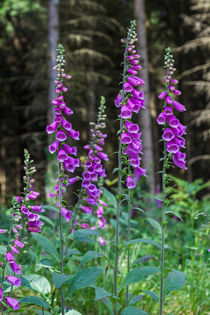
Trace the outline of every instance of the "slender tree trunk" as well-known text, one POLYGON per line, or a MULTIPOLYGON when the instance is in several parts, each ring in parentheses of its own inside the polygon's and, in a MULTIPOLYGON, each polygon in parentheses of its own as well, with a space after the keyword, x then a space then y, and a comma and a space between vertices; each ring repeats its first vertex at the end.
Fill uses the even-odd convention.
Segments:
POLYGON ((51 101, 56 97, 55 88, 56 73, 57 72, 52 69, 56 64, 56 51, 58 43, 58 33, 59 35, 58 26, 58 19, 59 21, 58 14, 58 8, 59 0, 49 0, 49 4, 48 11, 49 9, 48 24, 48 33, 49 55, 49 102, 48 119, 49 123, 51 123, 54 116, 53 109, 52 111, 51 101))
POLYGON ((145 81, 144 90, 146 105, 146 109, 142 110, 140 114, 140 120, 142 128, 143 150, 144 154, 143 159, 143 166, 147 169, 148 179, 151 194, 155 194, 155 176, 154 172, 153 149, 152 135, 151 122, 149 101, 149 78, 148 69, 147 46, 146 36, 145 21, 145 15, 144 0, 134 0, 134 13, 136 18, 137 24, 137 32, 139 41, 138 42, 137 49, 141 57, 141 63, 142 67, 141 76, 144 81, 145 81))

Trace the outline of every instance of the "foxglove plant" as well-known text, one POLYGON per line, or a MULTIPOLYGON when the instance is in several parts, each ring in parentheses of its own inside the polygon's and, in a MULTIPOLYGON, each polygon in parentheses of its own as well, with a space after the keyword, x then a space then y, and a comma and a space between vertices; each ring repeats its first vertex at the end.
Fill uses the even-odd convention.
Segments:
MULTIPOLYGON (((4 257, 4 260, 1 266, 2 268, 2 273, 0 291, 0 301, 4 300, 3 299, 3 287, 5 279, 12 285, 10 293, 11 295, 14 287, 21 287, 21 279, 20 277, 22 273, 21 267, 17 264, 17 257, 21 250, 25 245, 25 235, 32 232, 37 233, 41 232, 41 227, 43 226, 43 222, 40 220, 40 216, 36 213, 44 212, 41 206, 35 205, 31 205, 31 201, 35 200, 39 196, 38 192, 34 191, 33 187, 34 183, 33 175, 36 171, 35 167, 30 165, 34 162, 30 159, 30 155, 25 148, 24 153, 25 158, 24 163, 25 176, 23 177, 24 185, 23 197, 18 196, 14 197, 12 201, 12 206, 10 210, 11 216, 10 230, 9 233, 7 250, 4 257), (5 273, 7 264, 9 264, 11 271, 14 275, 7 275, 5 278, 5 273), (24 231, 24 227, 28 227, 26 231, 24 231)), ((19 310, 19 301, 11 297, 5 297, 5 302, 11 307, 15 310, 19 310)), ((8 232, 6 231, 1 230, 1 232, 8 232)))
MULTIPOLYGON (((106 127, 105 121, 106 117, 105 110, 106 110, 105 101, 104 97, 101 98, 98 115, 96 123, 90 121, 90 143, 84 146, 84 149, 88 151, 88 155, 86 160, 83 164, 82 182, 80 191, 78 195, 78 200, 75 206, 73 221, 73 227, 77 224, 76 220, 78 211, 80 210, 84 213, 91 214, 94 207, 98 206, 102 191, 100 183, 101 179, 105 178, 106 176, 105 168, 103 166, 102 161, 108 161, 108 156, 103 151, 104 140, 108 136, 101 131, 106 127)), ((89 228, 90 225, 82 223, 81 226, 83 228, 89 228)))
MULTIPOLYGON (((146 176, 146 170, 140 167, 140 164, 142 152, 142 148, 141 133, 138 125, 132 121, 134 114, 138 114, 141 109, 145 108, 144 93, 139 91, 138 87, 144 85, 144 81, 137 76, 138 72, 141 68, 139 61, 140 56, 136 54, 135 43, 137 40, 137 36, 135 31, 136 21, 132 21, 129 29, 128 30, 127 38, 121 40, 125 48, 124 57, 124 63, 122 88, 115 99, 115 105, 120 108, 120 126, 119 135, 120 133, 118 156, 118 200, 116 224, 115 264, 114 277, 114 293, 115 297, 118 297, 117 281, 119 252, 118 246, 119 244, 119 226, 120 208, 122 192, 122 180, 125 181, 128 192, 128 240, 130 240, 131 201, 131 190, 136 187, 136 183, 141 175, 146 176)), ((128 248, 127 261, 127 273, 130 269, 130 256, 128 248)), ((126 303, 128 305, 128 288, 127 286, 126 303)), ((116 302, 115 315, 117 312, 117 304, 116 302)))
MULTIPOLYGON (((64 57, 65 51, 62 45, 59 43, 57 50, 58 55, 56 60, 57 64, 53 69, 57 71, 57 77, 55 81, 57 97, 51 102, 54 107, 54 111, 55 115, 54 120, 51 124, 47 126, 46 130, 48 134, 54 134, 55 140, 49 147, 49 152, 52 154, 57 153, 58 171, 58 184, 56 187, 58 197, 59 215, 59 223, 60 245, 60 274, 63 274, 64 260, 64 249, 63 226, 62 219, 63 217, 67 223, 71 218, 71 214, 72 212, 65 208, 63 204, 63 195, 66 183, 64 172, 66 171, 72 173, 74 173, 76 167, 79 167, 79 159, 75 158, 77 153, 76 147, 72 147, 65 143, 67 136, 75 140, 79 140, 79 132, 74 130, 71 123, 67 121, 66 116, 69 116, 73 114, 73 111, 67 106, 65 102, 63 93, 67 92, 67 88, 64 84, 64 79, 69 79, 72 77, 65 74, 64 69, 65 61, 64 57)), ((63 288, 61 286, 60 290, 62 315, 64 315, 65 311, 63 288)), ((67 180, 68 184, 72 184, 78 179, 74 177, 69 180, 67 180)))
POLYGON ((163 131, 162 138, 164 142, 163 162, 162 177, 162 185, 161 222, 162 231, 161 252, 161 272, 160 295, 160 305, 159 314, 162 315, 163 313, 163 308, 164 276, 164 264, 165 232, 165 226, 167 222, 166 217, 167 205, 168 205, 166 188, 167 182, 167 171, 170 167, 170 161, 173 161, 174 164, 180 168, 186 170, 186 154, 181 151, 185 146, 185 140, 183 137, 186 133, 186 126, 182 125, 178 119, 175 115, 174 111, 182 112, 186 110, 184 106, 174 99, 174 97, 179 95, 182 93, 174 87, 179 81, 171 77, 175 71, 173 56, 171 52, 171 48, 167 48, 165 56, 164 67, 166 70, 166 74, 164 78, 165 86, 165 90, 159 94, 159 99, 164 101, 163 109, 157 119, 158 124, 163 126, 163 131))

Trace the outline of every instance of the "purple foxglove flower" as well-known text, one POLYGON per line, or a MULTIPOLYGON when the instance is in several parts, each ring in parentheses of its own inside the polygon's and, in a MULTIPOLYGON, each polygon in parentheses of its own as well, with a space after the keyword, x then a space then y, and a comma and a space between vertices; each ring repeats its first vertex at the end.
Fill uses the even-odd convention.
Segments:
POLYGON ((37 226, 33 227, 29 226, 26 228, 31 232, 36 233, 40 233, 41 232, 41 228, 37 226))
POLYGON ((139 65, 132 65, 132 69, 137 70, 141 70, 142 67, 139 65))
POLYGON ((81 227, 84 229, 89 229, 89 225, 84 223, 85 224, 81 224, 81 227))
POLYGON ((68 180, 68 184, 71 185, 75 183, 78 179, 77 175, 76 177, 74 177, 68 180))
POLYGON ((63 149, 60 149, 58 152, 58 156, 57 157, 58 161, 63 162, 68 158, 67 154, 66 153, 63 149))
POLYGON ((102 152, 97 152, 97 155, 103 160, 108 161, 108 155, 102 152))
POLYGON ((128 144, 132 142, 130 141, 132 141, 130 136, 124 131, 123 131, 121 135, 121 142, 124 144, 128 144))
POLYGON ((180 112, 182 112, 186 110, 185 106, 180 103, 176 101, 173 101, 173 105, 177 111, 178 110, 180 112))
POLYGON ((29 212, 28 208, 24 205, 21 205, 21 212, 26 215, 27 215, 28 211, 29 212))
POLYGON ((2 301, 3 297, 3 291, 1 285, 0 287, 0 301, 2 301))
POLYGON ((5 255, 6 260, 10 263, 13 263, 15 261, 15 257, 14 257, 13 253, 12 253, 8 251, 5 255))
POLYGON ((72 211, 68 211, 66 208, 62 207, 61 210, 61 214, 66 221, 69 222, 72 217, 71 215, 72 211))
POLYGON ((7 276, 7 280, 13 285, 17 287, 20 287, 21 285, 21 279, 13 276, 7 276))
POLYGON ((100 235, 98 239, 100 241, 98 242, 102 245, 100 246, 103 246, 105 245, 105 241, 100 235))
POLYGON ((166 145, 167 145, 167 150, 169 153, 173 153, 173 154, 178 152, 179 150, 179 148, 177 144, 176 144, 172 141, 168 141, 166 145))
POLYGON ((135 86, 144 85, 144 81, 141 79, 135 76, 130 77, 129 75, 128 79, 129 83, 133 86, 135 86))
POLYGON ((129 121, 125 121, 125 125, 128 131, 128 132, 133 133, 135 133, 139 131, 139 126, 136 124, 132 123, 129 121))
POLYGON ((144 99, 144 92, 141 92, 133 88, 132 93, 135 98, 140 99, 144 99))
POLYGON ((49 145, 49 152, 52 154, 56 152, 58 150, 59 146, 59 142, 57 139, 53 144, 49 145))
POLYGON ((173 115, 169 116, 168 117, 168 121, 170 126, 174 128, 176 128, 180 123, 178 119, 173 115))
POLYGON ((9 297, 5 297, 5 300, 7 304, 15 310, 19 310, 19 301, 14 299, 14 298, 9 297))
POLYGON ((179 146, 180 147, 185 148, 185 139, 183 138, 176 138, 176 136, 173 140, 173 142, 179 146))
POLYGON ((85 205, 81 206, 82 211, 86 213, 91 214, 92 212, 92 208, 87 206, 83 206, 85 205))
POLYGON ((169 88, 170 91, 174 91, 175 89, 176 88, 172 85, 170 85, 169 88))
POLYGON ((118 93, 116 98, 114 102, 116 107, 120 107, 123 100, 123 98, 121 94, 122 93, 118 93))
POLYGON ((34 200, 38 197, 40 193, 33 191, 32 191, 27 195, 26 199, 30 200, 28 199, 30 199, 34 200))
POLYGON ((157 120, 158 124, 161 125, 165 124, 166 122, 167 117, 165 113, 161 112, 158 117, 157 120))
POLYGON ((138 74, 139 73, 135 70, 131 68, 129 68, 128 71, 131 75, 135 75, 134 76, 138 74))
POLYGON ((164 91, 165 92, 161 92, 158 97, 160 99, 165 99, 167 95, 168 94, 164 91))
POLYGON ((67 137, 65 133, 63 132, 64 131, 58 130, 56 134, 56 139, 59 141, 63 141, 67 139, 67 137))
POLYGON ((163 134, 162 138, 166 141, 170 141, 175 137, 174 134, 170 128, 166 128, 163 133, 163 134))
POLYGON ((27 214, 27 217, 30 222, 31 221, 35 221, 36 219, 36 217, 34 213, 30 212, 27 214))
POLYGON ((130 61, 131 65, 138 65, 139 61, 135 59, 130 61))
POLYGON ((18 248, 23 248, 25 246, 24 243, 23 243, 20 241, 16 239, 15 238, 14 243, 18 248))
POLYGON ((135 182, 131 176, 128 176, 126 180, 126 185, 128 189, 132 189, 136 187, 136 183, 135 182))
POLYGON ((171 83, 174 84, 178 84, 179 82, 179 81, 175 79, 171 79, 171 83))
POLYGON ((136 182, 139 181, 140 176, 146 176, 146 169, 144 169, 140 167, 136 167, 134 170, 134 175, 136 182))
POLYGON ((70 108, 66 106, 67 107, 63 107, 63 109, 62 109, 65 114, 68 115, 68 116, 73 114, 73 112, 70 108))
POLYGON ((55 122, 54 120, 54 122, 47 126, 46 129, 47 133, 50 134, 55 132, 58 126, 58 122, 55 122))
POLYGON ((79 131, 76 131, 72 129, 70 130, 68 130, 68 135, 69 133, 70 137, 76 140, 79 140, 79 135, 80 137, 79 131))
POLYGON ((17 203, 20 203, 22 200, 22 198, 18 196, 15 196, 15 197, 17 201, 17 203))
POLYGON ((16 248, 18 247, 12 246, 10 247, 12 248, 10 248, 13 253, 17 255, 19 252, 20 251, 16 248))
POLYGON ((181 91, 174 89, 172 92, 176 95, 181 95, 182 94, 181 91))
POLYGON ((75 147, 70 147, 69 145, 63 144, 63 147, 68 154, 71 154, 76 156, 77 152, 77 148, 75 147))
POLYGON ((132 115, 131 111, 128 106, 124 104, 121 108, 121 116, 123 119, 127 119, 132 117, 132 115))
POLYGON ((173 100, 168 96, 166 96, 165 100, 167 104, 171 105, 173 102, 173 100))
POLYGON ((185 166, 186 162, 183 158, 182 160, 178 154, 180 152, 178 152, 174 155, 173 156, 173 160, 174 164, 180 168, 184 169, 185 170, 187 169, 186 164, 185 166))
POLYGON ((140 164, 140 160, 138 159, 131 158, 130 160, 130 164, 134 167, 138 167, 140 164))
POLYGON ((93 198, 86 198, 85 201, 89 204, 93 205, 97 205, 97 201, 93 198))
POLYGON ((6 229, 0 229, 0 234, 4 234, 9 230, 6 229))
POLYGON ((40 206, 31 206, 31 210, 35 212, 41 212, 41 213, 46 211, 40 206))
POLYGON ((63 118, 61 122, 62 126, 65 130, 70 131, 72 130, 72 124, 68 122, 68 121, 63 118))
POLYGON ((129 60, 133 60, 135 58, 132 56, 127 56, 128 61, 129 60))
POLYGON ((173 114, 173 110, 170 106, 166 106, 164 109, 165 116, 166 115, 172 115, 173 114))
POLYGON ((17 274, 21 274, 22 272, 22 271, 19 265, 14 261, 15 262, 10 263, 10 266, 13 272, 17 274))
POLYGON ((133 88, 131 84, 127 82, 126 81, 123 85, 123 90, 128 93, 130 93, 131 92, 133 88))
POLYGON ((68 90, 68 88, 64 86, 63 85, 62 90, 63 92, 67 92, 68 90))

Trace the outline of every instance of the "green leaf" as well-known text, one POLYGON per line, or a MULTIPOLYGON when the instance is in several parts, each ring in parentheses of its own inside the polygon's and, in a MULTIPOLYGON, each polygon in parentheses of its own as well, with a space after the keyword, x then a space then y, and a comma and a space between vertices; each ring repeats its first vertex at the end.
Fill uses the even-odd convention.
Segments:
POLYGON ((42 205, 42 209, 43 208, 46 210, 57 212, 59 212, 59 209, 53 206, 47 205, 42 205))
POLYGON ((25 304, 29 304, 36 305, 40 306, 44 308, 51 308, 51 306, 44 300, 38 297, 34 296, 28 296, 23 298, 22 298, 20 302, 25 304))
POLYGON ((0 245, 0 255, 4 255, 7 251, 7 247, 5 246, 0 245))
POLYGON ((152 218, 146 218, 146 220, 150 223, 152 227, 159 231, 160 235, 162 233, 162 229, 159 223, 159 222, 152 218))
POLYGON ((57 289, 61 287, 65 282, 69 280, 73 277, 72 275, 68 275, 67 277, 67 275, 59 274, 55 272, 53 274, 53 280, 54 284, 57 289))
POLYGON ((39 214, 40 215, 40 219, 44 222, 51 226, 52 227, 54 227, 54 222, 46 216, 39 214))
POLYGON ((49 259, 45 258, 43 260, 42 258, 39 262, 39 263, 42 267, 52 269, 53 267, 53 261, 49 259))
POLYGON ((156 261, 157 259, 154 257, 150 255, 147 255, 143 256, 135 260, 131 265, 132 266, 137 264, 141 264, 149 260, 150 259, 152 259, 156 261))
POLYGON ((95 287, 95 300, 97 301, 104 298, 113 295, 102 288, 100 287, 99 287, 95 287))
POLYGON ((75 249, 68 248, 67 253, 65 257, 66 258, 68 258, 74 255, 80 255, 81 253, 81 252, 75 249))
POLYGON ((169 293, 172 291, 177 290, 181 288, 185 285, 186 281, 186 275, 182 272, 174 270, 170 272, 169 272, 167 276, 164 280, 164 293, 163 291, 164 297, 169 293))
POLYGON ((104 188, 103 187, 103 191, 106 198, 109 204, 114 206, 114 208, 117 208, 117 202, 116 198, 111 192, 104 188))
POLYGON ((45 249, 47 253, 51 256, 57 261, 59 260, 58 252, 57 251, 55 247, 50 240, 43 236, 37 233, 31 233, 33 238, 38 242, 41 247, 45 249))
POLYGON ((126 246, 135 244, 140 243, 150 244, 155 246, 161 249, 161 245, 158 243, 150 239, 134 239, 128 242, 126 241, 125 240, 124 245, 126 245, 126 246))
POLYGON ((182 217, 176 212, 171 210, 169 210, 164 213, 166 214, 170 214, 174 215, 180 219, 182 221, 183 221, 182 217))
MULTIPOLYGON (((83 315, 81 313, 75 310, 69 310, 69 311, 64 314, 66 315, 83 315)), ((60 314, 61 314, 61 313, 60 312, 60 314)))
POLYGON ((146 267, 138 267, 130 271, 127 275, 125 279, 123 284, 121 285, 120 290, 126 286, 130 284, 135 283, 141 281, 145 279, 149 276, 154 274, 155 273, 159 272, 159 269, 156 267, 144 266, 146 267))
POLYGON ((90 241, 88 240, 93 241, 91 240, 86 236, 98 235, 97 236, 101 234, 98 231, 89 229, 80 229, 82 230, 78 230, 73 233, 73 238, 74 240, 85 241, 83 242, 88 241, 86 242, 90 241))
POLYGON ((34 290, 43 294, 46 294, 50 292, 51 291, 51 287, 49 281, 44 277, 37 274, 33 274, 31 275, 25 276, 25 279, 30 282, 30 287, 34 290))
POLYGON ((130 307, 131 306, 134 306, 136 302, 138 302, 142 301, 143 296, 141 295, 134 295, 129 302, 130 307))
POLYGON ((142 291, 144 292, 150 296, 157 302, 159 302, 159 299, 155 292, 144 290, 142 291))
POLYGON ((129 306, 125 308, 121 311, 120 315, 148 315, 148 313, 144 311, 132 306, 129 306))
POLYGON ((91 267, 89 268, 81 269, 79 272, 74 275, 70 282, 70 284, 69 293, 71 294, 79 289, 91 286, 94 284, 97 278, 102 272, 102 268, 100 267, 91 267))
POLYGON ((27 278, 27 276, 22 276, 21 279, 21 286, 28 287, 26 288, 32 289, 31 284, 30 286, 30 282, 27 278))
POLYGON ((136 207, 134 207, 131 209, 139 211, 143 213, 145 212, 142 208, 136 207))
POLYGON ((81 261, 81 265, 83 265, 89 261, 95 258, 101 257, 105 256, 104 255, 96 251, 88 251, 88 253, 87 251, 83 257, 82 257, 81 261))
POLYGON ((102 299, 102 303, 108 308, 109 312, 110 315, 111 315, 115 314, 113 312, 113 307, 112 303, 108 297, 106 297, 102 299))
POLYGON ((34 310, 36 314, 41 315, 51 315, 51 313, 47 311, 41 310, 34 310))

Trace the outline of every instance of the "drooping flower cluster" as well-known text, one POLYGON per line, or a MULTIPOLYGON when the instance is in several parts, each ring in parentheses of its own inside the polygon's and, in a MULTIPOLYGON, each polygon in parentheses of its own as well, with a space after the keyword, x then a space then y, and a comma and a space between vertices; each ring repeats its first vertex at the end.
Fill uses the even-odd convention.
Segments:
POLYGON ((55 140, 49 147, 49 152, 52 154, 57 152, 57 159, 63 166, 66 171, 73 173, 75 168, 79 166, 79 159, 75 158, 77 154, 77 149, 75 146, 71 147, 63 142, 67 139, 67 134, 71 138, 75 140, 79 140, 79 131, 75 131, 72 127, 72 124, 66 120, 65 116, 73 115, 73 111, 65 104, 63 93, 67 92, 68 88, 63 84, 64 79, 69 79, 72 77, 65 74, 64 69, 65 62, 64 57, 64 48, 60 43, 57 50, 58 54, 57 59, 57 64, 54 68, 54 70, 57 70, 57 77, 55 82, 56 88, 57 97, 52 101, 54 108, 54 120, 51 124, 47 126, 46 130, 48 134, 55 134, 55 140))
POLYGON ((138 72, 141 68, 139 64, 139 60, 140 56, 136 54, 135 43, 137 40, 137 36, 135 31, 136 23, 135 21, 131 21, 131 26, 128 31, 127 39, 121 39, 122 43, 125 45, 124 64, 123 85, 122 89, 117 96, 115 100, 115 105, 120 108, 121 112, 120 116, 123 121, 123 126, 122 126, 120 139, 122 146, 125 163, 129 165, 129 169, 127 173, 126 184, 129 189, 131 189, 135 187, 140 175, 146 176, 146 170, 141 168, 140 165, 142 150, 141 132, 139 132, 139 128, 138 124, 132 122, 132 117, 134 113, 138 114, 140 109, 145 108, 144 93, 139 91, 138 87, 144 85, 144 81, 137 76, 138 72), (134 177, 131 171, 131 165, 134 169, 134 177))
POLYGON ((101 194, 101 191, 97 184, 100 177, 106 177, 105 169, 102 164, 102 160, 108 161, 108 156, 103 151, 104 140, 107 136, 106 134, 102 133, 102 129, 106 128, 105 119, 106 118, 105 111, 105 100, 102 96, 99 110, 97 123, 90 122, 91 130, 90 128, 91 136, 90 144, 83 147, 88 151, 88 155, 87 160, 84 164, 84 171, 82 174, 82 190, 84 194, 84 199, 82 200, 81 207, 82 211, 90 214, 92 211, 92 206, 97 205, 101 194))
POLYGON ((166 143, 166 148, 168 153, 172 155, 172 158, 175 165, 182 169, 186 169, 186 154, 180 151, 181 149, 185 148, 185 140, 183 137, 186 133, 186 126, 182 125, 179 120, 174 114, 174 110, 181 112, 186 110, 185 106, 173 99, 175 98, 173 97, 181 95, 181 92, 174 87, 178 82, 178 80, 172 78, 173 73, 175 72, 173 55, 170 48, 166 48, 166 52, 164 66, 167 72, 164 80, 166 90, 159 94, 159 99, 164 100, 164 104, 163 111, 159 115, 157 119, 158 124, 164 126, 162 137, 166 143))

